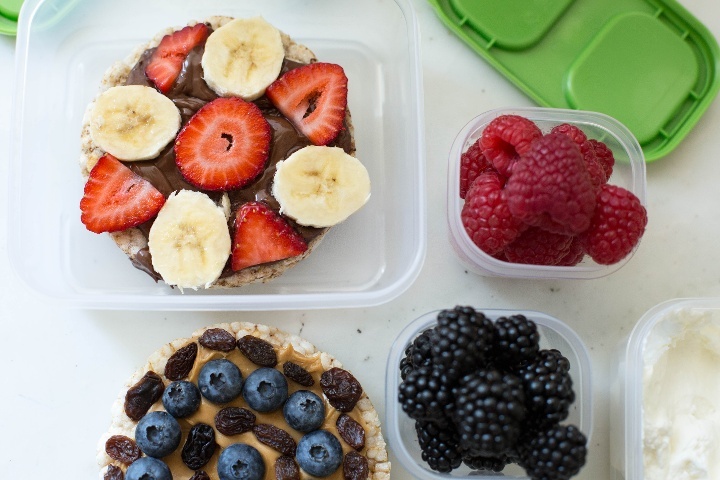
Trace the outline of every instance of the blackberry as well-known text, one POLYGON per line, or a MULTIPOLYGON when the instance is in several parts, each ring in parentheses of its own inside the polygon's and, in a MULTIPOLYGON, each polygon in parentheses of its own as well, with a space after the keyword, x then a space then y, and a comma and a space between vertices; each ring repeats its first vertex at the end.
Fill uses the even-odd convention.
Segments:
POLYGON ((493 368, 480 369, 463 377, 452 391, 455 397, 455 403, 452 410, 453 418, 460 436, 460 447, 474 456, 498 456, 506 453, 513 447, 521 432, 521 426, 526 414, 522 384, 518 378, 511 374, 504 374, 493 368))
POLYGON ((539 350, 539 342, 540 336, 536 324, 522 315, 518 314, 507 317, 500 317, 494 322, 495 340, 493 350, 495 362, 502 367, 511 369, 531 360, 536 356, 539 350))
POLYGON ((438 324, 436 328, 436 337, 432 345, 432 358, 433 364, 439 367, 443 374, 443 382, 450 385, 469 371, 484 365, 486 353, 492 345, 494 332, 492 321, 485 317, 481 312, 477 312, 471 307, 456 306, 453 310, 442 310, 438 315, 438 324))
POLYGON ((495 457, 479 455, 463 454, 462 459, 463 463, 473 470, 481 470, 497 472, 501 472, 509 462, 508 458, 504 455, 502 455, 495 457))
POLYGON ((572 379, 569 373, 570 363, 558 350, 540 350, 534 360, 518 369, 517 373, 521 380, 523 385, 530 424, 536 428, 546 428, 567 418, 569 409, 575 398, 572 379))
POLYGON ((405 355, 401 361, 400 366, 401 378, 404 380, 409 372, 415 368, 432 364, 432 344, 436 335, 435 329, 429 329, 422 332, 405 350, 405 355))
POLYGON ((558 425, 542 432, 534 437, 520 449, 521 455, 520 463, 532 480, 566 480, 578 473, 585 463, 587 451, 586 444, 587 440, 584 434, 576 427, 572 425, 558 425))
POLYGON ((423 366, 410 371, 404 381, 400 384, 398 397, 403 410, 411 418, 415 420, 427 420, 445 424, 447 420, 445 413, 446 406, 452 403, 452 395, 450 390, 441 380, 441 372, 433 366, 423 366))
POLYGON ((439 426, 433 422, 424 422, 420 421, 415 423, 415 427, 419 444, 422 452, 422 458, 428 465, 432 469, 439 472, 447 473, 460 466, 462 462, 462 458, 458 450, 458 436, 453 426, 445 427, 439 426))

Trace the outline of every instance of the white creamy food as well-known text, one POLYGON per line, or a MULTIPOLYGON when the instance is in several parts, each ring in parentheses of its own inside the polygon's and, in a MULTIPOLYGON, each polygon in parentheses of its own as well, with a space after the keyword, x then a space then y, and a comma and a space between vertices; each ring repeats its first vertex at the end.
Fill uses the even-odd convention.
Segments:
POLYGON ((645 480, 675 480, 720 479, 720 315, 714 315, 710 312, 687 309, 678 309, 659 321, 647 337, 643 352, 643 455, 645 480))

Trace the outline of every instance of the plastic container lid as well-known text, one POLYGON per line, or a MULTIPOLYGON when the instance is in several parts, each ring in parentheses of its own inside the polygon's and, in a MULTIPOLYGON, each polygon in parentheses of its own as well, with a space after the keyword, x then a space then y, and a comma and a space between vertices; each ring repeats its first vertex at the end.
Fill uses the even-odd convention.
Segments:
POLYGON ((0 34, 9 35, 15 35, 17 31, 17 23, 23 0, 0 0, 0 34))
POLYGON ((662 157, 674 149, 697 122, 717 93, 720 86, 718 71, 720 53, 717 42, 704 25, 673 0, 538 0, 531 2, 524 0, 429 0, 444 23, 479 54, 541 106, 597 111, 614 117, 629 128, 641 144, 647 162, 662 157))

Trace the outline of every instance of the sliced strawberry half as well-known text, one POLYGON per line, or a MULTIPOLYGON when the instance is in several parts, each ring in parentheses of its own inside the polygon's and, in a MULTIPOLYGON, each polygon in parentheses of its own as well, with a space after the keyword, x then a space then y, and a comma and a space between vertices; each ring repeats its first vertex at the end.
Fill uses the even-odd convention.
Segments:
POLYGON ((288 71, 266 89, 266 95, 277 109, 292 122, 295 127, 315 145, 326 145, 333 141, 342 129, 347 107, 347 86, 348 80, 341 65, 317 62, 288 71))
POLYGON ((243 187, 251 182, 263 171, 269 155, 270 144, 272 137, 272 129, 256 105, 236 97, 216 99, 206 104, 190 119, 177 136, 174 147, 177 165, 184 178, 190 183, 205 190, 222 191, 243 187))
POLYGON ((105 154, 92 169, 84 189, 84 195, 80 202, 81 220, 88 230, 96 233, 120 231, 139 225, 153 218, 165 203, 165 198, 152 184, 133 172, 110 154, 105 154))
POLYGON ((148 64, 145 69, 145 74, 162 93, 168 93, 181 71, 183 62, 192 49, 206 40, 208 36, 208 27, 203 23, 199 23, 193 26, 188 26, 163 37, 152 55, 148 64))
POLYGON ((269 262, 281 260, 299 255, 305 252, 308 247, 302 236, 294 230, 288 222, 262 202, 248 202, 238 209, 235 220, 235 231, 232 252, 232 269, 236 271, 244 268, 269 262))

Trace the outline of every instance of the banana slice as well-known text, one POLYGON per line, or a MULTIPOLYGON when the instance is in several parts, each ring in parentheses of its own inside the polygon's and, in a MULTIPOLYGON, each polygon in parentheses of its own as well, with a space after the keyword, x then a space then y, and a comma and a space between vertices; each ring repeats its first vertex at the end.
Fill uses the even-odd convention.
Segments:
POLYGON ((150 87, 138 85, 123 85, 110 88, 98 96, 92 109, 90 119, 90 133, 93 140, 101 149, 121 160, 129 161, 150 159, 156 157, 168 143, 174 139, 180 127, 181 119, 179 110, 171 100, 150 87))
POLYGON ((264 94, 265 90, 279 75, 285 55, 280 32, 261 17, 239 18, 231 21, 214 31, 207 39, 201 63, 206 83, 220 96, 238 96, 247 101, 255 100, 264 94))
POLYGON ((171 194, 157 216, 150 230, 148 244, 153 267, 168 285, 177 285, 180 289, 189 288, 208 287, 220 276, 230 254, 231 238, 223 208, 216 205, 205 193, 187 190, 181 190, 171 194))
POLYGON ((349 155, 342 148, 322 146, 307 146, 290 155, 286 160, 277 163, 272 193, 281 205, 280 212, 296 220, 299 224, 321 228, 329 227, 341 222, 362 207, 370 197, 370 179, 366 169, 359 160, 349 155))

